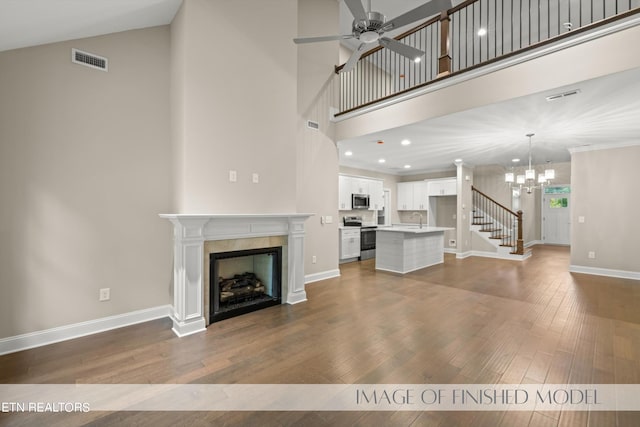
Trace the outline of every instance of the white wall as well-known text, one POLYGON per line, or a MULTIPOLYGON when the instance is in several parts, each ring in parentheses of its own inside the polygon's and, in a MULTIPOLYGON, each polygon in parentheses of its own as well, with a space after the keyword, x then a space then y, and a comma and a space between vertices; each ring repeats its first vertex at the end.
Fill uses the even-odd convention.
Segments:
POLYGON ((15 50, 0 52, 0 338, 36 331, 170 303, 171 251, 171 230, 169 224, 158 217, 158 213, 171 211, 171 151, 169 135, 169 27, 159 27, 15 50), (71 62, 71 47, 109 58, 109 72, 94 70, 71 62), (98 302, 99 288, 111 288, 111 301, 98 302))
POLYGON ((593 268, 633 272, 640 276, 640 223, 637 219, 640 208, 640 200, 638 196, 637 167, 640 157, 640 145, 630 147, 576 152, 572 154, 571 265, 593 268), (591 251, 595 252, 595 259, 590 259, 587 254, 591 251), (584 217, 584 223, 577 221, 580 216, 584 217))

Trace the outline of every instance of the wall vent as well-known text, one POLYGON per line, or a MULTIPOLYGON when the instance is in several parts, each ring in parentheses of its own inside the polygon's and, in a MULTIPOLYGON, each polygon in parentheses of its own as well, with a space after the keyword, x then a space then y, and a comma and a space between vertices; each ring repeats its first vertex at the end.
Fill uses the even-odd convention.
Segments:
POLYGON ((548 96, 546 98, 547 101, 553 101, 580 93, 580 89, 574 89, 576 90, 572 90, 565 92, 548 96))
POLYGON ((72 48, 72 62, 78 64, 104 71, 108 71, 108 59, 97 55, 82 51, 72 48))
POLYGON ((314 130, 319 130, 319 123, 317 122, 311 121, 307 121, 307 127, 314 130))

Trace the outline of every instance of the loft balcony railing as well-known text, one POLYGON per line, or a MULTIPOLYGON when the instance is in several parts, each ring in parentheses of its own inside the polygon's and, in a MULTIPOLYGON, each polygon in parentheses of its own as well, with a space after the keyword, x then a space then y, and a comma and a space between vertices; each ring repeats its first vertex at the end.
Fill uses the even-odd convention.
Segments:
POLYGON ((335 68, 339 74, 340 96, 338 116, 424 86, 444 78, 556 41, 635 14, 640 13, 640 0, 468 0, 396 37, 397 40, 426 52, 424 59, 419 64, 380 46, 362 55, 356 66, 350 72, 340 72, 344 64, 335 68), (478 35, 482 28, 485 34, 478 35))

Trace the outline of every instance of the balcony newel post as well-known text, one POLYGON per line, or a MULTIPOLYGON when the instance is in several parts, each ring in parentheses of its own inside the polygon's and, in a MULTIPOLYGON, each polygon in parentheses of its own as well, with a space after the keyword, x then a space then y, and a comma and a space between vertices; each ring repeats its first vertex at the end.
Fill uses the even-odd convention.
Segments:
POLYGON ((442 11, 440 18, 440 27, 441 31, 440 38, 440 50, 438 60, 438 73, 437 77, 441 77, 451 73, 452 63, 450 51, 450 19, 448 11, 442 11))

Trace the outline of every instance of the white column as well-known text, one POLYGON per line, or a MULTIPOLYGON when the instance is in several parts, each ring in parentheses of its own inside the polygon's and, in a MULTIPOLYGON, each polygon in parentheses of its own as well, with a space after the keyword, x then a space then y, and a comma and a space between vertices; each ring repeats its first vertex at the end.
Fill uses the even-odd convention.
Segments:
POLYGON ((174 226, 174 279, 173 294, 174 300, 172 321, 173 320, 173 332, 180 337, 205 330, 206 324, 203 309, 203 256, 204 241, 203 230, 204 226, 209 220, 205 218, 175 219, 170 219, 174 226))
POLYGON ((289 218, 289 224, 288 247, 288 262, 289 268, 287 282, 287 288, 283 293, 286 298, 286 303, 293 304, 306 301, 307 299, 305 288, 304 261, 304 242, 305 230, 304 223, 307 218, 289 218))

